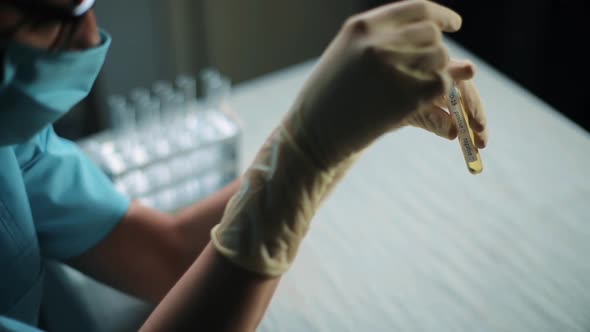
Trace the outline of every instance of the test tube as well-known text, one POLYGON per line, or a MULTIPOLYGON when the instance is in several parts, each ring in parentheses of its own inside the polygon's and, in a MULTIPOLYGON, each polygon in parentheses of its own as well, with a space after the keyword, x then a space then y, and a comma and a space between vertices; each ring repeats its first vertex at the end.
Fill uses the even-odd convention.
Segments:
POLYGON ((449 110, 456 123, 458 131, 458 140, 469 172, 475 175, 481 173, 483 170, 483 165, 481 157, 477 148, 474 143, 474 134, 469 124, 461 94, 455 83, 453 81, 448 98, 449 110))
POLYGON ((151 98, 150 94, 148 90, 144 88, 134 88, 129 94, 129 98, 131 103, 135 110, 135 114, 138 127, 144 128, 152 120, 149 113, 149 109, 147 113, 145 108, 149 105, 151 98))
MULTIPOLYGON (((206 107, 210 111, 225 111, 229 106, 229 97, 231 89, 231 85, 230 80, 219 73, 216 69, 211 68, 207 68, 200 72, 200 79, 202 80, 206 107)), ((218 139, 222 135, 215 126, 207 125, 200 128, 200 136, 203 141, 210 141, 218 139)), ((205 117, 204 121, 208 124, 218 115, 208 112, 205 117)))
POLYGON ((126 101, 124 97, 119 95, 113 95, 108 97, 107 102, 109 110, 109 127, 113 130, 120 134, 124 128, 128 126, 128 122, 130 121, 128 111, 128 106, 126 101))
POLYGON ((178 88, 170 98, 170 111, 172 114, 172 125, 174 129, 174 143, 177 148, 184 150, 191 148, 195 143, 193 126, 188 125, 196 120, 192 119, 194 114, 189 111, 190 106, 196 101, 196 95, 195 88, 197 83, 187 77, 186 80, 177 80, 176 83, 178 88))
POLYGON ((172 117, 170 112, 174 90, 170 82, 164 81, 156 81, 152 86, 152 91, 156 100, 158 100, 159 106, 158 115, 159 113, 159 130, 158 134, 159 144, 155 145, 156 150, 159 155, 165 155, 169 153, 173 150, 170 140, 173 135, 168 135, 174 131, 170 130, 171 121, 172 117))
POLYGON ((164 81, 156 81, 153 85, 152 90, 154 94, 160 101, 160 114, 161 120, 168 122, 179 120, 179 117, 183 119, 184 115, 184 98, 183 93, 175 90, 170 82, 164 81))
POLYGON ((196 100, 196 79, 191 76, 187 75, 178 75, 176 78, 175 83, 178 88, 182 93, 184 97, 185 102, 191 102, 196 100))
POLYGON ((120 173, 129 167, 127 159, 133 152, 135 144, 135 122, 134 109, 129 105, 124 97, 120 95, 110 95, 107 100, 109 111, 110 128, 113 130, 113 144, 115 153, 112 153, 106 156, 104 162, 111 173, 116 174, 120 173))
POLYGON ((200 72, 199 76, 202 81, 204 96, 207 108, 212 109, 218 109, 222 101, 226 96, 226 94, 229 94, 229 80, 223 77, 216 69, 210 68, 206 68, 200 72))
POLYGON ((150 93, 148 89, 140 87, 131 90, 130 94, 129 92, 129 97, 132 102, 137 103, 144 103, 150 100, 150 93))
POLYGON ((135 130, 135 109, 129 105, 123 96, 119 95, 113 95, 108 97, 107 103, 109 108, 110 127, 114 130, 116 136, 119 136, 124 148, 129 147, 129 144, 133 143, 135 130))
POLYGON ((183 92, 179 91, 174 91, 170 99, 170 111, 172 112, 173 120, 178 122, 182 124, 185 121, 187 113, 187 109, 183 92))
POLYGON ((178 89, 183 95, 184 99, 185 111, 185 120, 184 127, 186 127, 188 131, 194 134, 198 132, 200 114, 199 109, 200 109, 199 105, 197 101, 197 83, 195 78, 189 75, 178 75, 176 78, 175 83, 178 89))
POLYGON ((151 95, 148 89, 142 88, 136 88, 130 92, 130 99, 133 103, 136 109, 136 117, 139 125, 149 130, 157 129, 160 118, 160 98, 151 95))
POLYGON ((147 160, 151 160, 155 157, 163 154, 161 144, 159 144, 159 140, 161 139, 159 127, 159 99, 155 97, 152 97, 149 90, 144 88, 137 88, 130 91, 129 98, 136 111, 137 133, 139 140, 137 141, 141 142, 146 155, 147 160))
POLYGON ((169 119, 167 112, 168 106, 170 103, 170 99, 173 94, 173 87, 169 82, 165 81, 155 81, 152 86, 152 91, 155 98, 159 100, 160 106, 160 120, 163 122, 169 119))

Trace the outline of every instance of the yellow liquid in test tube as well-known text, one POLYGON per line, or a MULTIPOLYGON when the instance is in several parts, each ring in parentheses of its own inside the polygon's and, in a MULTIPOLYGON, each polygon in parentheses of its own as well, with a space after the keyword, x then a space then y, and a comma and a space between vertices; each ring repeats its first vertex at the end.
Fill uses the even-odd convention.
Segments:
POLYGON ((473 174, 480 174, 483 170, 483 164, 478 150, 474 143, 474 135, 468 121, 460 91, 453 82, 451 89, 451 91, 448 97, 449 111, 453 117, 457 126, 458 132, 458 140, 469 172, 473 174))

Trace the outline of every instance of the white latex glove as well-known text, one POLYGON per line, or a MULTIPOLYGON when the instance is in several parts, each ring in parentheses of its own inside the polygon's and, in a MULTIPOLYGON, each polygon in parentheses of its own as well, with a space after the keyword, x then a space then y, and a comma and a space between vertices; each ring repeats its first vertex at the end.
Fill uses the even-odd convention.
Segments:
POLYGON ((323 55, 292 108, 258 153, 253 164, 244 174, 242 187, 229 202, 221 223, 212 230, 212 240, 217 250, 231 261, 243 268, 269 276, 280 275, 289 267, 318 207, 362 150, 381 135, 404 124, 415 124, 407 116, 433 105, 434 101, 443 96, 450 85, 447 50, 442 43, 442 31, 457 31, 461 24, 461 17, 449 9, 428 1, 411 0, 383 6, 349 19, 323 55))
POLYGON ((448 62, 448 51, 442 43, 442 31, 457 31, 461 24, 461 17, 449 9, 428 1, 404 1, 380 7, 349 19, 322 57, 316 69, 304 87, 289 117, 285 122, 285 126, 299 144, 320 167, 327 167, 344 159, 350 154, 359 151, 384 133, 400 125, 402 120, 412 112, 432 103, 438 97, 443 96, 450 83, 450 77, 446 71, 448 62))

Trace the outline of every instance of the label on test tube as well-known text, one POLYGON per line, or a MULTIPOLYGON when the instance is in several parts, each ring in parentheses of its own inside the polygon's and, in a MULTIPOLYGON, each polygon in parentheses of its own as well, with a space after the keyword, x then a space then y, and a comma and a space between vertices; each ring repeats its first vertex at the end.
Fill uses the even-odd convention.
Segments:
POLYGON ((455 120, 457 126, 458 132, 458 138, 466 160, 469 163, 477 161, 476 149, 470 136, 467 122, 461 109, 457 87, 453 84, 449 98, 449 110, 455 120))

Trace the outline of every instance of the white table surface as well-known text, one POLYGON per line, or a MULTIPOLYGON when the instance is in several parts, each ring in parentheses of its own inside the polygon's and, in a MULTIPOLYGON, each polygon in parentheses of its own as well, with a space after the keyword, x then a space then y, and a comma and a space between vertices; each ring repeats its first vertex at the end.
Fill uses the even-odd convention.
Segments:
MULTIPOLYGON (((376 143, 355 166, 318 213, 291 270, 284 276, 259 331, 590 331, 590 219, 586 208, 590 202, 590 180, 587 169, 590 164, 590 135, 538 99, 459 47, 452 45, 452 55, 471 59, 479 68, 476 80, 488 115, 490 138, 489 145, 482 153, 485 170, 475 177, 466 170, 457 141, 450 142, 415 128, 406 128, 388 135, 376 143)), ((312 68, 312 61, 237 86, 232 101, 244 123, 243 165, 249 164, 258 148, 289 107, 312 68)))

